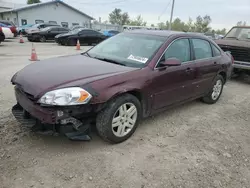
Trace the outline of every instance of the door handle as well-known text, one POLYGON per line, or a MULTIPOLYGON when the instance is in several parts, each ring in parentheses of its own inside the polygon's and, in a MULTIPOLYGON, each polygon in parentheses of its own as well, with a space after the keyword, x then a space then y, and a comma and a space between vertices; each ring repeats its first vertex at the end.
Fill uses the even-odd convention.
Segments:
POLYGON ((189 73, 193 71, 193 69, 188 67, 185 71, 187 73, 189 73))

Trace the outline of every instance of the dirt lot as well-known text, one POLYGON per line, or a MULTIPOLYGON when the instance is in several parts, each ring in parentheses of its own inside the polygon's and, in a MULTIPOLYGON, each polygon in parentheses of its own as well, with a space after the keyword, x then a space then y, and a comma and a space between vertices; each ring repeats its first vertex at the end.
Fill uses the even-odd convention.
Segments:
MULTIPOLYGON (((31 49, 31 43, 19 44, 16 39, 0 44, 0 144, 0 187, 9 188, 45 187, 50 188, 60 187, 81 188, 104 188, 108 187, 117 188, 160 188, 164 187, 169 188, 201 188, 216 187, 245 188, 250 187, 250 88, 250 79, 233 80, 227 83, 221 98, 216 105, 208 105, 195 101, 150 118, 142 122, 134 135, 126 142, 116 145, 111 145, 102 141, 95 133, 92 142, 72 142, 63 137, 40 136, 20 127, 11 114, 10 110, 15 101, 13 93, 13 87, 9 82, 12 75, 18 70, 29 64, 29 60, 31 49)), ((56 56, 78 53, 73 47, 64 47, 51 43, 35 45, 40 60, 56 56)))

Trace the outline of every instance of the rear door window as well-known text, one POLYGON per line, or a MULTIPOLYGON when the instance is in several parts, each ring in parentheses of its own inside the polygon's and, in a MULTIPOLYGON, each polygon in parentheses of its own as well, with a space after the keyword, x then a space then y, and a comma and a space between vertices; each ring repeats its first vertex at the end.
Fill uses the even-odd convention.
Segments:
POLYGON ((69 29, 65 28, 59 28, 59 31, 63 31, 64 32, 69 31, 69 29))
POLYGON ((194 52, 195 58, 196 60, 209 58, 213 57, 212 52, 212 50, 210 44, 207 40, 201 39, 192 39, 193 46, 194 48, 194 52))
POLYGON ((50 32, 51 31, 54 32, 58 32, 59 30, 59 28, 51 28, 50 32))

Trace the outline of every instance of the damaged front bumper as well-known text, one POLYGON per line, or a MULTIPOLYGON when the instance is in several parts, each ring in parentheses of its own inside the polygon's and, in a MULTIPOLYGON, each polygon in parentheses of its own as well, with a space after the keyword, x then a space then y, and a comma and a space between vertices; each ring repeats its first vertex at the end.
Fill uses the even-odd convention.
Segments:
POLYGON ((76 140, 90 140, 89 132, 90 133, 91 124, 94 120, 96 108, 92 106, 88 105, 75 106, 69 107, 53 107, 41 106, 29 98, 28 95, 16 87, 15 88, 15 93, 17 101, 17 104, 12 108, 12 112, 16 119, 23 125, 31 128, 33 131, 46 134, 50 133, 53 134, 61 134, 66 135, 69 139, 76 140))

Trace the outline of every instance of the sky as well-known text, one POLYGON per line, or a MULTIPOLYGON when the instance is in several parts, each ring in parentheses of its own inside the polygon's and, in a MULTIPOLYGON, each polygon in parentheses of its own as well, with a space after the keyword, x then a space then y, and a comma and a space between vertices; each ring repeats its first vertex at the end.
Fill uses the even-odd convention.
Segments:
MULTIPOLYGON (((175 0, 174 14, 173 16, 174 18, 179 17, 181 20, 186 21, 191 17, 194 21, 198 15, 204 16, 209 14, 212 19, 211 26, 215 29, 220 29, 224 28, 229 29, 233 26, 239 21, 245 21, 250 25, 250 0, 175 0)), ((136 18, 137 15, 141 15, 148 25, 152 24, 156 24, 160 22, 165 22, 170 19, 171 6, 172 0, 93 0, 62 0, 65 2, 87 14, 97 19, 97 21, 100 16, 102 21, 108 20, 108 15, 115 8, 120 8, 124 12, 128 12, 131 19, 136 18)), ((26 0, 4 0, 6 1, 16 3, 26 3, 26 0)), ((49 0, 40 0, 44 2, 49 0)))

